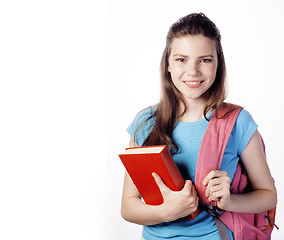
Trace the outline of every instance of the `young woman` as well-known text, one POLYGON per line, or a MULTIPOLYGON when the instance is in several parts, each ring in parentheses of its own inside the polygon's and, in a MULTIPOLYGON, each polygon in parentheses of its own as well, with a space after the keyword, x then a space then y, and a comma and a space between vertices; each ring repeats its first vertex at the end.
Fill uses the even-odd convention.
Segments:
MULTIPOLYGON (((214 111, 219 109, 225 98, 225 64, 219 31, 213 22, 201 13, 199 14, 191 14, 180 19, 170 27, 167 37, 166 45, 161 62, 162 96, 160 101, 156 106, 147 108, 139 113, 128 129, 131 139, 130 146, 167 145, 181 173, 186 180, 184 188, 179 192, 171 191, 163 182, 157 174, 153 174, 164 198, 164 203, 158 206, 148 205, 141 201, 139 193, 128 174, 125 174, 121 212, 124 219, 134 223, 143 225, 143 238, 147 240, 176 239, 220 239, 216 226, 212 217, 202 210, 194 220, 189 221, 181 219, 196 211, 199 200, 194 184, 197 159, 200 145, 208 123, 214 111)), ((262 148, 260 136, 256 124, 251 116, 246 110, 241 110, 227 145, 220 170, 211 171, 202 183, 207 186, 206 195, 210 201, 217 201, 217 206, 221 209, 234 212, 255 213, 273 208, 277 201, 276 190, 262 148), (253 191, 246 194, 230 194, 230 182, 234 175, 239 159, 243 163, 253 187, 253 191)), ((234 234, 227 228, 231 240, 234 234)))

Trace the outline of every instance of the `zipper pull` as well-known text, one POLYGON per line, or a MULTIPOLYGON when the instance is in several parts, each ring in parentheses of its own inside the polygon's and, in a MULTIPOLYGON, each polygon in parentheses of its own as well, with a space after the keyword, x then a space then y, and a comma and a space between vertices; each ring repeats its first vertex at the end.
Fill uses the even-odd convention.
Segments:
POLYGON ((269 222, 273 224, 278 231, 279 228, 272 220, 269 216, 265 216, 265 219, 266 217, 269 221, 269 222))

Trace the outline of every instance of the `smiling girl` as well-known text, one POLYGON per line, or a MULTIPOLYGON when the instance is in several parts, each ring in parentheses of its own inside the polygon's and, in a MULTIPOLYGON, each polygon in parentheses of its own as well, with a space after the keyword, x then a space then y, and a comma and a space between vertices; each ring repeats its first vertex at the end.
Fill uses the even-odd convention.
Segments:
MULTIPOLYGON (((225 63, 221 43, 221 36, 215 24, 203 14, 191 14, 180 19, 170 27, 167 37, 166 45, 161 62, 162 94, 160 102, 155 106, 145 109, 138 114, 127 130, 131 136, 130 147, 156 145, 167 145, 181 173, 186 181, 183 189, 178 192, 171 191, 163 182, 157 174, 153 174, 163 196, 164 203, 158 206, 147 205, 140 199, 140 195, 126 171, 125 175, 121 211, 123 219, 134 223, 143 225, 143 238, 147 240, 176 239, 206 239, 211 240, 220 239, 217 228, 213 219, 207 212, 200 210, 199 216, 190 221, 181 219, 195 212, 198 207, 199 199, 194 185, 197 159, 201 142, 213 112, 218 110, 222 105, 225 99, 225 63)), ((275 207, 277 199, 275 187, 263 152, 259 133, 256 124, 251 116, 246 110, 241 110, 232 132, 224 155, 220 171, 211 171, 202 182, 206 187, 206 197, 211 201, 216 201, 219 208, 228 211, 251 213, 256 213, 275 207), (239 161, 243 163, 254 190, 247 194, 230 194, 230 184, 239 161)), ((230 239, 233 239, 233 233, 227 229, 230 239)))

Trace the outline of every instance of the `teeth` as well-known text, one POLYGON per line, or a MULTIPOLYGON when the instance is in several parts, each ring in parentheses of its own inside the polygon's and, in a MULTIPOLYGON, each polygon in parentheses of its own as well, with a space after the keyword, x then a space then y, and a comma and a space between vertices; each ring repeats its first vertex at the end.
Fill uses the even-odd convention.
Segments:
POLYGON ((203 81, 197 81, 199 82, 193 81, 195 82, 185 81, 186 84, 192 85, 196 85, 201 83, 203 81))

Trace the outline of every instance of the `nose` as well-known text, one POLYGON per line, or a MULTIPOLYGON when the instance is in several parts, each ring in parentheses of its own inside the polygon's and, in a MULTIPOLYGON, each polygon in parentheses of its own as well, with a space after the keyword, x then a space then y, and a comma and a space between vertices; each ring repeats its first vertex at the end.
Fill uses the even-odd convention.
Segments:
POLYGON ((186 71, 187 75, 192 77, 194 76, 198 76, 200 74, 198 66, 198 63, 197 63, 193 61, 189 61, 186 67, 186 71))

